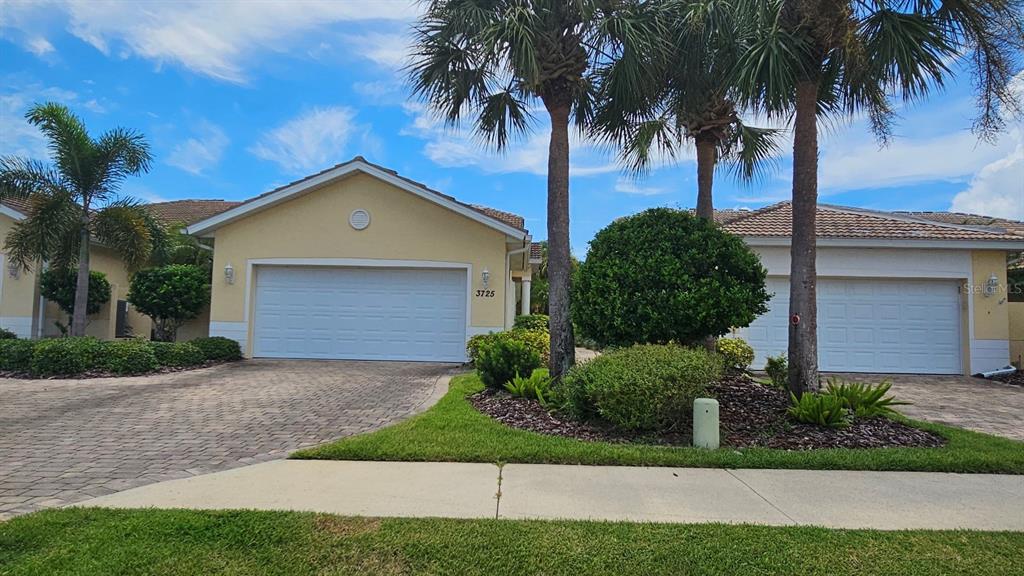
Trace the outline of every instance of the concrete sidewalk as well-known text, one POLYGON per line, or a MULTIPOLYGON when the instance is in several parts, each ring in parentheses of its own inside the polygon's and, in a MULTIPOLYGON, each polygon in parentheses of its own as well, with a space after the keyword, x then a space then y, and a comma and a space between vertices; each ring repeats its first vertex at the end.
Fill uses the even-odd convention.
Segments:
POLYGON ((1024 530, 1024 476, 947 474, 941 473, 662 468, 508 464, 501 469, 491 464, 281 460, 200 476, 150 485, 82 502, 78 506, 291 510, 317 511, 347 515, 419 517, 585 519, 692 523, 697 522, 749 523, 775 525, 813 525, 839 528, 1024 530))

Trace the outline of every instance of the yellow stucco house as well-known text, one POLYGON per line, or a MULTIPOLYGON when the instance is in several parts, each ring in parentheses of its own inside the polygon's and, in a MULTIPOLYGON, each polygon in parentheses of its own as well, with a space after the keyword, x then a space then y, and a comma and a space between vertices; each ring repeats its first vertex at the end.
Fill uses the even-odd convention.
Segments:
MULTIPOLYGON (((55 322, 67 323, 67 316, 55 303, 47 301, 40 296, 37 270, 26 271, 10 266, 2 249, 3 241, 15 223, 25 218, 26 204, 15 200, 6 200, 0 206, 0 326, 24 338, 56 337, 61 334, 55 322)), ((93 243, 90 254, 90 270, 104 273, 111 286, 111 298, 96 314, 88 316, 87 335, 107 340, 123 337, 149 337, 153 328, 150 318, 136 311, 126 300, 130 285, 130 274, 117 254, 101 245, 93 243)), ((218 201, 191 201, 159 203, 148 205, 154 214, 168 222, 188 222, 222 210, 237 203, 218 201)), ((178 330, 178 340, 187 340, 207 335, 209 320, 207 309, 199 317, 186 323, 178 330)))
POLYGON ((209 334, 237 339, 247 357, 434 361, 464 362, 467 337, 510 328, 518 311, 528 310, 532 239, 520 216, 463 203, 359 157, 252 199, 187 227, 189 234, 214 240, 214 263, 209 334))

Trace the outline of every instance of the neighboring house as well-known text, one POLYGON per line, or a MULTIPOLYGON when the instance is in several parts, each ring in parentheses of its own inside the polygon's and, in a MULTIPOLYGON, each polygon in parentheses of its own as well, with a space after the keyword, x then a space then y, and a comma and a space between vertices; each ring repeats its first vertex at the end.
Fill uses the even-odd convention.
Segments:
MULTIPOLYGON (((470 336, 509 328, 516 314, 517 293, 528 294, 531 275, 531 237, 521 217, 501 211, 465 204, 359 157, 267 193, 188 226, 188 233, 214 241, 214 272, 209 335, 232 337, 249 357, 435 361, 464 362, 466 340, 470 336)), ((519 305, 528 311, 528 296, 519 305)))
MULTIPOLYGON (((817 260, 818 348, 821 370, 846 372, 968 374, 1004 367, 1021 352, 1010 353, 1011 329, 1019 332, 1022 315, 1016 312, 1012 328, 1006 278, 1008 254, 1024 250, 1024 223, 979 216, 938 212, 899 213, 820 205, 817 214, 818 256, 817 260)), ((774 293, 769 312, 737 333, 751 343, 757 354, 755 366, 762 366, 766 356, 786 353, 788 338, 789 252, 792 211, 788 201, 753 211, 724 211, 718 218, 726 230, 741 236, 759 255, 769 274, 769 290, 774 293)))
MULTIPOLYGON (((67 315, 57 305, 42 298, 39 291, 37 269, 26 271, 10 267, 2 248, 4 239, 16 222, 25 218, 27 207, 25 201, 5 200, 0 206, 0 327, 8 329, 25 338, 52 337, 62 335, 55 322, 68 323, 67 315)), ((133 336, 149 337, 153 326, 150 318, 136 311, 126 300, 130 285, 130 274, 117 254, 101 245, 93 243, 90 255, 90 269, 105 274, 111 286, 111 298, 97 313, 88 317, 87 335, 103 339, 133 336)), ((216 200, 187 200, 152 204, 148 207, 165 222, 187 224, 228 208, 239 203, 216 200)), ((188 322, 179 329, 178 340, 186 340, 207 335, 209 323, 208 309, 200 317, 188 322)))

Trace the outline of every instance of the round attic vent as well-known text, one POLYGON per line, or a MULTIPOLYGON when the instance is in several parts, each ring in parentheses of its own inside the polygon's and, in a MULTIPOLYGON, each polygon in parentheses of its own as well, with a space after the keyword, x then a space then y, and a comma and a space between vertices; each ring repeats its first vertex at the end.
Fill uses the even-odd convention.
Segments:
POLYGON ((366 210, 360 209, 356 209, 351 214, 349 220, 351 226, 357 230, 362 230, 368 227, 370 222, 370 215, 366 210))

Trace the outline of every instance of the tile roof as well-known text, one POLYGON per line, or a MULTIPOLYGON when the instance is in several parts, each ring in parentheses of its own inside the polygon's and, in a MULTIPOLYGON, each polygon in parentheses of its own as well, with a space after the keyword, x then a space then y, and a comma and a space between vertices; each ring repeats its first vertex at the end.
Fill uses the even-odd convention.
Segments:
POLYGON ((247 204, 295 185, 317 177, 336 169, 356 162, 360 162, 385 172, 408 183, 427 191, 440 197, 470 209, 490 218, 511 226, 521 231, 528 232, 524 226, 524 219, 520 216, 506 212, 465 203, 458 200, 451 196, 430 188, 424 184, 401 175, 396 171, 368 161, 363 156, 356 156, 350 160, 343 162, 289 183, 244 201, 238 205, 247 204))
POLYGON ((30 206, 30 202, 28 199, 16 198, 5 198, 1 203, 23 214, 27 213, 30 206))
POLYGON ((534 242, 531 244, 530 257, 531 261, 535 260, 538 261, 542 260, 543 256, 543 244, 539 242, 534 242))
POLYGON ((235 201, 196 199, 185 199, 172 201, 147 204, 147 208, 158 218, 168 223, 173 223, 189 225, 217 214, 242 203, 235 201))
POLYGON ((894 214, 938 222, 977 227, 985 227, 1000 228, 1013 233, 1024 234, 1024 222, 982 215, 956 212, 922 211, 895 211, 894 214))
MULTIPOLYGON (((817 237, 822 238, 928 240, 1024 241, 1024 231, 1017 232, 1005 227, 955 224, 903 214, 819 204, 816 217, 817 237)), ((742 215, 724 224, 724 229, 739 235, 749 237, 790 237, 792 221, 792 211, 790 202, 781 202, 742 215)))

